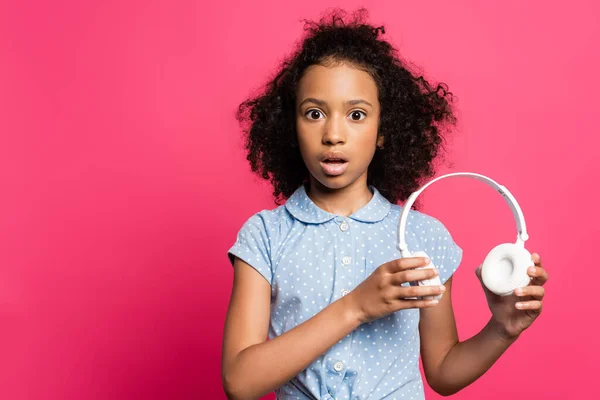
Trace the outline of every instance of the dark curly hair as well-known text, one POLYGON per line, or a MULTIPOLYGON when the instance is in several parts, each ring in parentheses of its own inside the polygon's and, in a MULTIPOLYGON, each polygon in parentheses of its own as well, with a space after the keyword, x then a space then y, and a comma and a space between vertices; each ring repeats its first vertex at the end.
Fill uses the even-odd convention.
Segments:
POLYGON ((347 22, 345 12, 336 9, 318 22, 305 21, 306 34, 293 53, 284 60, 277 72, 258 95, 251 97, 240 104, 237 114, 237 118, 245 132, 245 146, 252 171, 271 182, 276 204, 286 199, 308 178, 308 171, 300 154, 296 130, 296 88, 307 67, 316 64, 327 64, 331 62, 347 63, 368 72, 376 83, 381 107, 379 132, 384 138, 384 148, 377 148, 368 170, 367 183, 374 186, 392 203, 404 200, 421 185, 423 180, 434 175, 434 161, 442 143, 442 128, 457 122, 451 107, 452 95, 443 83, 434 87, 421 76, 410 72, 406 63, 399 58, 394 47, 379 36, 385 33, 384 27, 375 27, 365 22, 368 14, 366 10, 358 9, 347 22))

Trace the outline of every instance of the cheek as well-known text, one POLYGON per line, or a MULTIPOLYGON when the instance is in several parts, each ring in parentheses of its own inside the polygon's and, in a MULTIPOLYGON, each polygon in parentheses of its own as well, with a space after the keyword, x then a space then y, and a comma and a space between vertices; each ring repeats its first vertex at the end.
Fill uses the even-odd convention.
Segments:
POLYGON ((299 144, 302 143, 306 143, 310 135, 310 129, 307 129, 307 125, 298 120, 296 122, 296 130, 297 140, 299 144))
POLYGON ((360 134, 358 139, 359 145, 362 149, 368 149, 374 152, 377 144, 377 129, 372 127, 368 128, 370 129, 365 130, 360 134))
POLYGON ((314 151, 313 149, 314 145, 306 133, 302 133, 298 132, 297 137, 298 146, 301 156, 306 164, 310 163, 311 155, 314 151))
POLYGON ((297 136, 297 140, 300 151, 304 153, 306 151, 307 151, 310 146, 310 142, 311 141, 307 140, 306 136, 300 133, 298 133, 297 136))
POLYGON ((301 124, 297 122, 296 127, 296 139, 300 148, 302 149, 305 146, 306 142, 306 134, 302 128, 301 124))
POLYGON ((359 152, 355 155, 362 161, 360 163, 366 166, 370 164, 374 156, 376 149, 377 140, 377 136, 376 132, 369 131, 371 132, 363 132, 363 135, 360 136, 356 143, 356 150, 359 152))
POLYGON ((320 141, 320 133, 317 127, 308 127, 300 123, 296 123, 296 129, 297 141, 301 151, 303 153, 311 151, 311 149, 318 148, 320 141))

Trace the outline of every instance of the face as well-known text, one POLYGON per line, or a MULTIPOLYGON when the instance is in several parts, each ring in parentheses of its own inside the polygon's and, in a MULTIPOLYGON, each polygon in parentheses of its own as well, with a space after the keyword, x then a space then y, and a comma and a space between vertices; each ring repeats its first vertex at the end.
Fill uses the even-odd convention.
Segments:
POLYGON ((300 150, 304 161, 311 175, 311 185, 320 184, 329 189, 340 189, 353 185, 367 184, 367 169, 374 155, 378 139, 378 125, 380 109, 376 84, 372 77, 366 72, 346 64, 336 64, 331 66, 313 65, 307 69, 298 86, 296 109, 296 125, 300 150))

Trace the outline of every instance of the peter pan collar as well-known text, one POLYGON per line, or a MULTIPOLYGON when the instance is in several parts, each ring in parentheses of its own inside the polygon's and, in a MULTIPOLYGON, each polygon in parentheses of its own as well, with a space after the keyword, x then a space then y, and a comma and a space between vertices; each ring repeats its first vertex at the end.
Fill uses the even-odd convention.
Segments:
MULTIPOLYGON (((301 185, 285 203, 286 209, 297 219, 306 223, 310 223, 317 224, 326 222, 339 216, 328 212, 318 207, 308 196, 304 185, 301 185)), ((391 207, 391 203, 384 197, 379 192, 375 187, 369 186, 373 194, 371 200, 364 206, 348 217, 352 219, 363 222, 376 222, 380 221, 386 217, 390 211, 391 207)))

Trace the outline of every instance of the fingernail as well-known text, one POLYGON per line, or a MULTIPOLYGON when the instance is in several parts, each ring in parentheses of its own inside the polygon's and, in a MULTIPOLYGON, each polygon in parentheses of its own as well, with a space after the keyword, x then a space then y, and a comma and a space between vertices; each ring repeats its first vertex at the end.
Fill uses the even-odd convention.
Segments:
POLYGON ((436 299, 431 299, 433 300, 429 300, 429 304, 438 304, 439 301, 436 299))
POLYGON ((536 267, 529 267, 528 272, 533 273, 534 273, 536 269, 534 268, 536 267))
POLYGON ((440 285, 440 291, 443 292, 445 291, 445 286, 444 285, 440 285))
POLYGON ((523 308, 523 303, 519 303, 521 302, 517 303, 516 302, 516 307, 519 308, 523 308))
POLYGON ((515 294, 520 296, 521 295, 523 294, 523 289, 521 288, 519 288, 515 290, 515 294))
POLYGON ((439 275, 439 270, 436 268, 434 268, 434 273, 435 275, 439 275))

